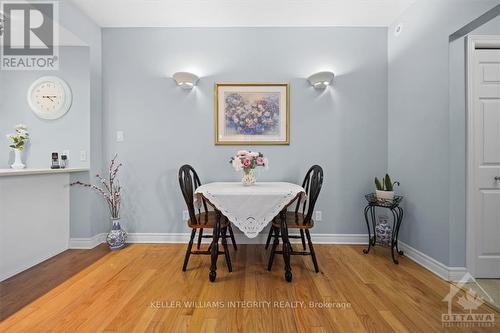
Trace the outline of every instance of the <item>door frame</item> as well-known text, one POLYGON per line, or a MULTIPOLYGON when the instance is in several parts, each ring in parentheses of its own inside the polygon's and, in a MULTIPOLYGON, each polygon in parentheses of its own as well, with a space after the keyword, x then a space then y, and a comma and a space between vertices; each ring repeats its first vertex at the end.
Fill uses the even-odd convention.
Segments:
POLYGON ((474 79, 476 78, 475 63, 475 48, 500 48, 500 35, 471 35, 466 37, 466 107, 466 267, 468 272, 474 277, 476 276, 476 238, 474 232, 474 219, 475 213, 474 209, 477 204, 474 200, 475 195, 474 160, 474 138, 473 131, 474 129, 473 116, 475 96, 474 79))

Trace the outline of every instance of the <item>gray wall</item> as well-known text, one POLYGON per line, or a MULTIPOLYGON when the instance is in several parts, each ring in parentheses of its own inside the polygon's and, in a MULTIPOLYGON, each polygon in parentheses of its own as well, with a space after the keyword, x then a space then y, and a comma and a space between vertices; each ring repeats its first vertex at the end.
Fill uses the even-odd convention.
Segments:
MULTIPOLYGON (((101 59, 102 55, 101 44, 101 28, 84 14, 69 1, 60 1, 59 12, 59 20, 61 25, 83 41, 89 48, 90 72, 90 171, 85 173, 71 174, 72 181, 78 180, 87 181, 94 181, 93 175, 102 172, 104 163, 102 156, 103 152, 102 144, 102 72, 101 59)), ((100 198, 95 194, 80 188, 71 188, 70 212, 71 226, 71 237, 89 237, 107 231, 110 223, 106 217, 106 209, 100 198)))
POLYGON ((323 212, 323 222, 318 222, 315 233, 366 233, 362 212, 364 204, 363 194, 372 190, 373 175, 382 175, 387 169, 387 36, 385 28, 217 28, 206 29, 144 28, 140 29, 103 29, 104 144, 108 160, 116 151, 124 165, 121 179, 124 192, 123 216, 129 232, 183 232, 187 229, 181 217, 185 207, 178 187, 177 172, 180 165, 190 163, 197 169, 203 181, 238 181, 240 176, 229 166, 228 159, 236 150, 249 147, 223 147, 214 145, 213 102, 214 82, 289 82, 291 94, 291 146, 250 147, 264 153, 270 159, 270 170, 261 172, 258 179, 265 180, 300 182, 309 166, 315 163, 322 165, 325 171, 325 184, 316 208, 323 212), (337 74, 332 88, 323 92, 314 90, 304 78, 322 69, 331 69, 337 74), (188 92, 178 88, 170 77, 175 71, 192 71, 202 76, 199 86, 188 92), (124 131, 125 141, 117 144, 115 136, 117 130, 124 131))
MULTIPOLYGON (((87 81, 87 91, 75 96, 82 104, 82 98, 86 96, 86 122, 64 127, 64 131, 71 131, 71 138, 66 140, 79 140, 84 139, 86 143, 85 149, 89 151, 87 164, 83 165, 72 164, 75 166, 87 166, 91 171, 71 175, 71 180, 91 181, 90 176, 102 172, 102 107, 101 66, 101 29, 69 1, 59 1, 59 23, 68 38, 68 31, 78 38, 86 48, 87 58, 79 62, 77 57, 61 57, 61 65, 65 67, 65 62, 74 62, 68 69, 73 72, 78 70, 87 81), (81 135, 76 134, 81 131, 81 135)), ((107 230, 109 225, 106 217, 105 208, 100 199, 93 193, 76 188, 71 188, 70 214, 71 232, 71 237, 89 237, 107 230)), ((27 113, 26 92, 25 88, 20 88, 15 93, 19 95, 12 103, 12 108, 6 108, 0 104, 0 134, 10 133, 13 121, 18 122, 20 117, 27 113), (7 112, 12 115, 12 121, 4 121, 2 113, 7 112), (6 126, 8 130, 4 130, 6 126)), ((46 131, 56 126, 56 121, 51 124, 46 126, 35 126, 34 136, 30 154, 45 156, 39 146, 35 146, 35 139, 43 138, 48 142, 54 142, 61 139, 60 131, 46 131), (37 136, 37 128, 44 133, 37 136)), ((14 72, 10 74, 4 71, 0 72, 1 93, 8 90, 3 78, 8 76, 10 81, 27 76, 37 77, 46 74, 57 74, 57 72, 34 72, 28 73, 14 72)), ((8 141, 4 141, 4 145, 0 145, 0 167, 8 167, 8 152, 4 151, 8 141)), ((28 167, 40 167, 47 166, 48 160, 29 156, 28 167)), ((67 146, 61 149, 69 148, 73 153, 72 163, 78 162, 79 158, 78 150, 67 146)), ((76 114, 74 108, 57 124, 63 124, 70 115, 76 114)), ((5 98, 2 94, 0 103, 4 103, 5 98)), ((72 46, 75 40, 70 37, 72 46)))
POLYGON ((402 182, 401 191, 405 196, 405 220, 401 230, 401 240, 441 262, 445 264, 461 264, 460 260, 455 259, 451 262, 450 249, 451 211, 464 202, 450 193, 456 190, 453 183, 451 165, 456 161, 451 159, 456 153, 452 148, 452 144, 463 139, 450 129, 449 90, 449 35, 499 3, 498 1, 432 0, 419 0, 402 14, 401 16, 388 30, 389 88, 389 172, 402 182), (394 28, 397 23, 403 23, 403 32, 397 37, 393 34, 394 28))
MULTIPOLYGON (((323 219, 314 230, 319 233, 366 233, 361 211, 364 204, 361 194, 372 190, 372 178, 389 170, 393 177, 403 181, 400 190, 405 196, 406 213, 401 239, 419 250, 448 265, 461 266, 465 263, 464 175, 465 143, 462 76, 463 39, 449 45, 447 36, 500 2, 500 1, 420 0, 402 14, 395 23, 404 23, 403 32, 398 38, 393 35, 394 25, 389 28, 341 28, 109 29, 102 30, 68 1, 61 2, 60 13, 61 24, 89 45, 90 81, 90 173, 72 175, 72 180, 92 180, 90 176, 102 171, 114 153, 118 152, 124 164, 122 179, 125 190, 124 219, 129 232, 182 232, 186 230, 181 215, 184 205, 180 198, 176 175, 181 163, 192 163, 205 181, 229 180, 238 181, 239 177, 226 161, 237 149, 249 147, 217 147, 213 145, 213 83, 220 82, 288 81, 291 85, 291 145, 284 147, 250 147, 262 151, 270 158, 271 169, 260 173, 259 179, 300 182, 307 168, 315 162, 325 167, 325 185, 316 209, 323 211, 323 219), (202 76, 199 87, 189 93, 179 89, 169 77, 174 71, 190 70, 202 76), (304 78, 323 69, 332 69, 336 74, 333 87, 325 92, 314 91, 304 78), (116 130, 125 131, 125 143, 114 142, 116 130)), ((89 237, 107 230, 106 211, 98 196, 81 189, 71 189, 71 237, 89 237)), ((498 25, 494 22, 474 33, 494 33, 498 25)))
POLYGON ((0 71, 0 132, 1 136, 0 153, 0 168, 9 168, 13 161, 14 154, 8 146, 9 142, 4 135, 14 132, 14 125, 22 123, 27 125, 32 138, 24 153, 24 159, 28 168, 46 168, 50 166, 51 160, 51 152, 61 152, 65 150, 70 150, 70 167, 89 167, 89 161, 81 162, 79 158, 79 151, 90 151, 90 93, 89 70, 89 47, 60 47, 60 68, 56 71, 0 71), (30 86, 38 78, 47 75, 54 75, 60 77, 68 83, 73 93, 73 102, 70 111, 61 118, 56 120, 45 120, 38 117, 32 112, 28 104, 27 93, 30 86))
MULTIPOLYGON (((466 196, 466 130, 466 89, 465 85, 466 79, 465 62, 466 42, 466 38, 464 37, 449 43, 450 75, 450 168, 450 266, 465 266, 466 250, 466 227, 465 222, 466 212, 465 208, 466 196)), ((500 17, 497 17, 468 34, 470 35, 500 35, 500 17)))

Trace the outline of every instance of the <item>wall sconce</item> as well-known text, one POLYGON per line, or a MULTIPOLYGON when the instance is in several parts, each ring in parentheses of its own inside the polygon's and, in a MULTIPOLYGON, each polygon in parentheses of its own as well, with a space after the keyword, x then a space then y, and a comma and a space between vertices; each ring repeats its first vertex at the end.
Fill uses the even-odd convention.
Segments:
POLYGON ((324 89, 328 86, 329 86, 334 77, 334 73, 332 72, 324 71, 326 72, 319 72, 312 75, 308 78, 308 80, 313 87, 317 89, 324 89))
POLYGON ((177 85, 186 90, 191 89, 195 86, 196 86, 198 81, 199 81, 199 77, 194 74, 187 72, 178 72, 173 74, 173 78, 177 83, 177 85))

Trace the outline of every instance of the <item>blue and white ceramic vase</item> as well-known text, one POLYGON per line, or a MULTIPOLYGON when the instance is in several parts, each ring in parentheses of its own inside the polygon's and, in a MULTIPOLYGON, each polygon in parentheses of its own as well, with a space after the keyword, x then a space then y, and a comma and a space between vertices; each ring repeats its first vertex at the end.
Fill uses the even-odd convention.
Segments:
POLYGON ((112 227, 106 238, 106 241, 108 245, 111 250, 117 250, 123 248, 126 244, 127 234, 121 227, 120 222, 120 218, 112 218, 112 227))
POLYGON ((377 242, 382 245, 389 245, 391 241, 392 229, 391 225, 389 223, 386 219, 381 219, 377 224, 375 228, 376 238, 377 238, 377 242))

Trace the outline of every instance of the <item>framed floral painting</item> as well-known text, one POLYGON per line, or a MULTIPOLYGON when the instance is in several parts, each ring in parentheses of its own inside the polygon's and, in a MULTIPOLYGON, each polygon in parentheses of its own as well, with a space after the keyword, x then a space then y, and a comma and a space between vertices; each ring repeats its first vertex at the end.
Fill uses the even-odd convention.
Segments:
POLYGON ((219 83, 215 85, 215 144, 220 145, 289 145, 289 88, 288 83, 219 83))

